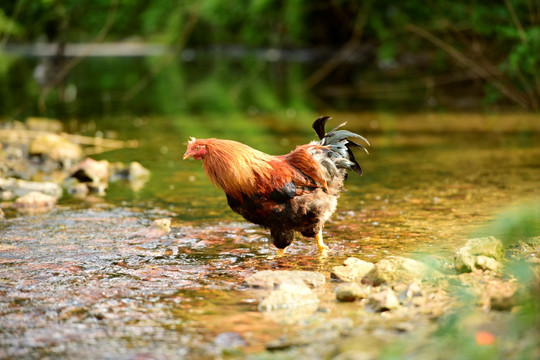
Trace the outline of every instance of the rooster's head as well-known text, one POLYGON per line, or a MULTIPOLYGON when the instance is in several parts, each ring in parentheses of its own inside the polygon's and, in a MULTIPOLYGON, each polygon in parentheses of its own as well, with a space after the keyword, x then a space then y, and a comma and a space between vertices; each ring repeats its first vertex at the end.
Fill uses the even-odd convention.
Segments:
POLYGON ((187 149, 183 157, 184 160, 190 157, 192 157, 196 160, 200 160, 204 157, 208 150, 206 145, 203 140, 198 140, 194 137, 190 137, 190 139, 187 144, 187 149))

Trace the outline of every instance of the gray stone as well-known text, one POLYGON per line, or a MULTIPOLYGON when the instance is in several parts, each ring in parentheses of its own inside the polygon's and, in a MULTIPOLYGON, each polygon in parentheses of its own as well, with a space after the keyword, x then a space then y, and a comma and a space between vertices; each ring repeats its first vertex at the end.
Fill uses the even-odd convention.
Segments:
POLYGON ((519 286, 518 283, 505 281, 495 280, 489 284, 488 288, 486 291, 489 298, 489 305, 491 309, 496 310, 504 311, 509 310, 518 303, 517 299, 519 298, 518 293, 519 286))
MULTIPOLYGON (((58 198, 62 197, 62 187, 56 183, 50 182, 44 182, 28 181, 19 179, 11 178, 0 178, 0 192, 9 194, 15 197, 20 197, 32 192, 37 192, 58 198)), ((4 198, 4 195, 1 196, 4 198)))
POLYGON ((162 219, 157 219, 153 221, 150 227, 151 230, 153 230, 161 232, 165 234, 170 233, 171 229, 171 220, 167 218, 160 218, 162 219))
POLYGON ((493 237, 483 237, 468 240, 464 247, 457 250, 455 256, 455 267, 458 272, 469 272, 475 269, 494 270, 498 270, 500 267, 498 262, 504 258, 504 247, 501 241, 493 237), (496 261, 489 260, 489 258, 490 258, 496 261))
POLYGON ((302 282, 312 287, 321 287, 325 282, 325 278, 323 274, 311 271, 289 270, 265 270, 256 273, 253 275, 245 279, 245 284, 254 288, 261 288, 272 289, 281 283, 295 281, 302 282))
POLYGON ((319 301, 317 297, 306 284, 299 282, 282 282, 277 288, 269 293, 260 303, 258 307, 260 311, 270 311, 291 308, 303 307, 310 305, 317 305, 319 301))
POLYGON ((476 256, 475 263, 476 268, 478 268, 484 270, 498 271, 501 269, 502 265, 501 263, 493 258, 482 255, 476 256))
POLYGON ((475 267, 475 256, 471 254, 469 247, 462 247, 456 251, 455 258, 455 267, 458 272, 468 272, 472 271, 475 267))
POLYGON ((130 181, 134 181, 138 179, 145 179, 149 177, 150 175, 150 171, 137 162, 131 162, 129 165, 129 179, 130 181))
POLYGON ((493 258, 497 260, 502 260, 504 257, 504 247, 501 241, 491 235, 490 237, 475 238, 468 240, 465 246, 470 247, 470 253, 474 255, 482 255, 487 256, 493 258))
POLYGON ((370 292, 370 286, 365 286, 359 285, 355 283, 349 283, 343 284, 338 286, 335 290, 337 300, 344 302, 350 302, 368 297, 370 292))
POLYGON ((402 290, 397 291, 395 287, 394 289, 399 295, 399 299, 403 302, 410 302, 416 297, 421 297, 423 294, 419 284, 417 282, 413 282, 407 286, 402 290))
POLYGON ((409 283, 422 280, 439 278, 443 275, 436 270, 421 262, 413 259, 396 256, 390 256, 377 262, 374 267, 362 280, 362 282, 372 284, 377 286, 384 283, 401 282, 409 283))
POLYGON ((360 281, 364 275, 373 269, 374 265, 373 263, 367 262, 357 258, 349 257, 351 258, 346 259, 343 266, 337 266, 333 267, 331 274, 331 278, 336 279, 340 281, 347 282, 351 282, 360 281))
POLYGON ((82 157, 82 150, 80 146, 59 135, 52 133, 43 133, 43 134, 35 138, 31 143, 29 147, 29 155, 39 155, 47 157, 52 160, 58 161, 67 164, 71 164, 78 160, 82 157))
POLYGON ((105 160, 98 161, 91 158, 86 158, 75 167, 71 172, 71 177, 76 178, 79 182, 88 183, 92 183, 96 184, 101 183, 107 183, 109 176, 109 162, 105 160))
POLYGON ((56 119, 47 118, 39 117, 28 117, 25 122, 28 129, 33 130, 48 132, 54 132, 58 133, 63 131, 63 126, 62 122, 56 119))
POLYGON ((24 211, 30 211, 35 210, 39 211, 52 209, 56 203, 56 198, 52 196, 40 193, 41 192, 31 192, 15 200, 13 205, 16 209, 24 211))
POLYGON ((398 299, 394 292, 390 289, 386 288, 378 292, 371 294, 368 298, 368 304, 374 311, 380 312, 397 309, 401 306, 398 299))

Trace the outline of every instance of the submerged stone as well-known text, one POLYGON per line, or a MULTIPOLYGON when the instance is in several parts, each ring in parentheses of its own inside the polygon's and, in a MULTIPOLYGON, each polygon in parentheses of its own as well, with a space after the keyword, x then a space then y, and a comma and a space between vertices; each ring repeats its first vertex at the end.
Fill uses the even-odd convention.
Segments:
POLYGON ((157 219, 153 221, 150 227, 151 230, 154 230, 162 232, 165 234, 170 232, 171 230, 171 220, 166 218, 161 218, 163 219, 157 219))
POLYGON ((369 297, 370 291, 370 287, 364 285, 364 286, 360 285, 356 283, 349 283, 347 284, 343 284, 338 286, 335 290, 337 300, 344 302, 350 302, 369 297))
POLYGON ((283 282, 274 290, 269 293, 260 303, 258 307, 260 311, 270 311, 288 308, 302 307, 308 305, 318 304, 319 301, 317 297, 306 284, 299 282, 283 282))
POLYGON ((271 289, 284 282, 302 282, 307 285, 313 287, 321 287, 325 282, 325 278, 323 274, 311 271, 289 270, 265 270, 256 273, 244 280, 245 284, 254 288, 269 288, 271 289))
POLYGON ((226 331, 228 332, 223 332, 217 335, 214 339, 214 343, 216 347, 222 351, 228 351, 243 347, 247 345, 246 341, 240 333, 232 331, 226 331))

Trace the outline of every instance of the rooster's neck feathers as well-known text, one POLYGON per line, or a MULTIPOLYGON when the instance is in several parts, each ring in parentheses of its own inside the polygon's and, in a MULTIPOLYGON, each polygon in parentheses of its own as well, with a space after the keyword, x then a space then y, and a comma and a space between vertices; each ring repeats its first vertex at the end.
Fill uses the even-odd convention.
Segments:
POLYGON ((236 141, 215 139, 208 139, 206 142, 208 152, 203 160, 203 167, 210 180, 227 194, 234 197, 239 200, 242 198, 242 194, 248 195, 252 195, 257 192, 258 185, 257 180, 266 178, 271 175, 273 168, 270 163, 275 157, 266 154, 236 141))
POLYGON ((203 160, 203 168, 211 181, 228 195, 240 201, 246 196, 256 195, 261 196, 267 196, 276 189, 280 189, 292 181, 296 186, 313 188, 320 187, 328 191, 322 168, 311 156, 310 149, 321 148, 321 145, 306 145, 300 146, 289 154, 281 156, 272 156, 235 141, 215 139, 196 140, 205 145, 208 151, 203 160))

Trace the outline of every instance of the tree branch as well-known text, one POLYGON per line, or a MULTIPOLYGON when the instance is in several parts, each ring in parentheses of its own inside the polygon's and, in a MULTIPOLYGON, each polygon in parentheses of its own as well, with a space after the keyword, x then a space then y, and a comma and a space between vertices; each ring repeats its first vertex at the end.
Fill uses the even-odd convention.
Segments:
POLYGON ((191 12, 191 14, 186 25, 174 46, 174 52, 168 56, 164 57, 162 61, 152 68, 146 76, 140 80, 126 92, 122 98, 122 101, 129 101, 152 82, 157 75, 167 67, 173 60, 177 58, 180 53, 184 48, 186 43, 194 28, 198 20, 199 15, 198 11, 191 12))
POLYGON ((505 96, 526 109, 530 107, 530 105, 526 97, 517 91, 514 91, 503 84, 487 70, 469 58, 460 51, 438 37, 426 30, 416 25, 410 23, 406 25, 406 29, 411 32, 431 42, 446 52, 462 65, 468 68, 481 78, 487 80, 505 96))
POLYGON ((38 108, 41 113, 45 112, 46 108, 46 100, 51 90, 63 81, 73 69, 76 66, 84 60, 93 50, 92 45, 102 42, 114 23, 118 7, 118 0, 110 0, 110 9, 105 22, 102 28, 90 43, 90 45, 84 53, 79 57, 74 58, 63 67, 62 67, 53 80, 48 83, 41 91, 38 101, 38 108))

